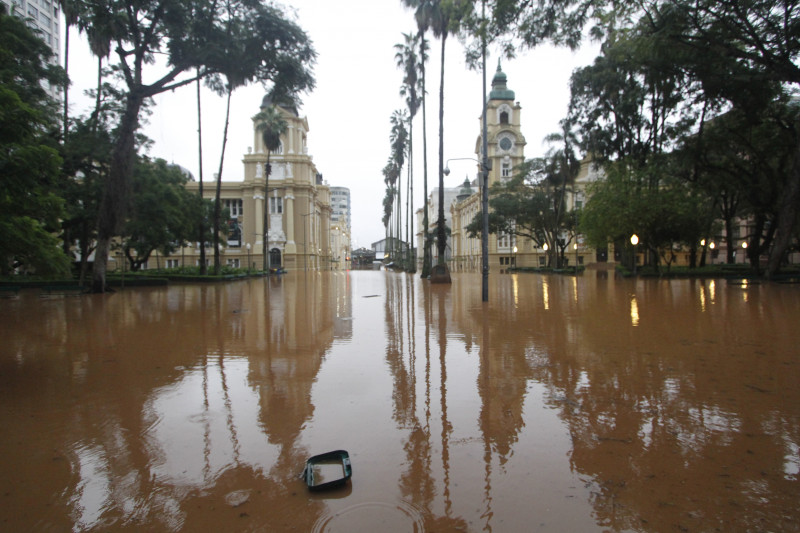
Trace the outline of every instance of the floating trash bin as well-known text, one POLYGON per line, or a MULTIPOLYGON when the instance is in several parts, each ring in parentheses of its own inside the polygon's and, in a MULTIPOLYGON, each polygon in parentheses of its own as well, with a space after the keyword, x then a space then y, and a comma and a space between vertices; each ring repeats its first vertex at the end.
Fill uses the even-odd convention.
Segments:
POLYGON ((325 490, 344 485, 352 475, 352 468, 348 452, 344 450, 336 450, 327 453, 316 455, 308 459, 301 476, 311 491, 325 490))

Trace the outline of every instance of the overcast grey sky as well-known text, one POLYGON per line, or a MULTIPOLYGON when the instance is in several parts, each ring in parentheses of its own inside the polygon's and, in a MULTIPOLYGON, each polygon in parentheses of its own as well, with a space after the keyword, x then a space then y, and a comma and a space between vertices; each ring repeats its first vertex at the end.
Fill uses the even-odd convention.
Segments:
MULTIPOLYGON (((296 11, 298 24, 309 34, 317 51, 316 90, 304 96, 300 114, 307 117, 310 126, 308 146, 316 166, 330 185, 349 187, 351 192, 353 248, 366 247, 383 237, 382 202, 385 190, 382 172, 389 155, 390 115, 405 105, 398 93, 403 73, 396 67, 394 45, 403 41, 402 34, 416 31, 412 13, 402 7, 401 0, 295 0, 283 3, 296 11)), ((574 69, 592 62, 598 47, 592 46, 577 53, 546 47, 519 53, 517 58, 501 63, 509 83, 522 107, 522 131, 527 141, 526 157, 536 157, 547 151, 542 138, 558 129, 558 123, 566 114, 569 95, 569 77, 574 69)), ((480 73, 466 70, 463 46, 453 37, 448 38, 445 66, 445 158, 473 157, 479 129, 482 93, 480 73)), ((149 154, 185 167, 198 177, 197 131, 195 90, 193 86, 155 97, 156 105, 143 131, 155 142, 149 154)), ((242 157, 254 143, 251 117, 258 112, 264 90, 259 84, 238 90, 233 94, 230 129, 222 180, 233 181, 243 178, 242 157)), ((203 171, 205 180, 211 180, 218 168, 224 122, 224 99, 206 91, 202 96, 203 118, 203 171)), ((428 160, 429 192, 438 182, 438 106, 440 41, 432 39, 427 75, 428 107, 428 160)), ((80 115, 92 102, 78 95, 95 84, 96 63, 83 40, 73 33, 70 55, 70 74, 73 81, 71 113, 80 115)), ((414 210, 422 206, 422 112, 415 119, 414 210)), ((446 188, 475 177, 475 165, 469 161, 451 162, 451 174, 444 179, 446 188)), ((487 66, 487 83, 491 83, 498 59, 491 51, 487 66)))

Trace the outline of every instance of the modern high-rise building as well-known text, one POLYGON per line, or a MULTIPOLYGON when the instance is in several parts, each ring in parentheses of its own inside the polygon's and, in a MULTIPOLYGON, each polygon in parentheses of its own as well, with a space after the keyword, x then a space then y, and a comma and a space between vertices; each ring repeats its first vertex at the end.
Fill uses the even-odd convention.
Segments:
POLYGON ((8 13, 15 15, 26 20, 30 28, 37 32, 40 36, 50 47, 54 55, 52 62, 60 65, 60 9, 57 1, 45 0, 0 0, 6 5, 8 13))
POLYGON ((337 268, 341 269, 349 267, 351 244, 351 208, 350 191, 347 187, 330 186, 331 204, 331 236, 332 256, 337 268))
MULTIPOLYGON (((0 0, 6 7, 7 13, 25 19, 29 27, 49 46, 53 54, 49 61, 55 65, 61 65, 60 42, 60 10, 58 1, 44 0, 0 0)), ((48 89, 52 97, 56 98, 60 97, 60 87, 49 87, 48 89)))
POLYGON ((343 187, 331 187, 331 193, 332 223, 338 223, 343 225, 350 229, 351 225, 351 209, 350 192, 349 188, 343 187))

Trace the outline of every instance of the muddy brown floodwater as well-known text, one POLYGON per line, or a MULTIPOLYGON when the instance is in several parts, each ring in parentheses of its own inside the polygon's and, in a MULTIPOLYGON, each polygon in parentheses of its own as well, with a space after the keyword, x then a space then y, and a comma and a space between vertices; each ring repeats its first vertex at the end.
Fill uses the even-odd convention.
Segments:
POLYGON ((491 274, 489 304, 481 304, 480 275, 454 274, 452 286, 433 286, 415 276, 375 271, 303 273, 215 285, 125 289, 110 296, 45 296, 32 289, 0 302, 0 531, 498 531, 800 531, 800 285, 730 283, 723 280, 626 280, 605 272, 588 272, 580 277, 491 274), (345 488, 311 494, 299 477, 308 456, 338 449, 349 451, 354 475, 345 488))

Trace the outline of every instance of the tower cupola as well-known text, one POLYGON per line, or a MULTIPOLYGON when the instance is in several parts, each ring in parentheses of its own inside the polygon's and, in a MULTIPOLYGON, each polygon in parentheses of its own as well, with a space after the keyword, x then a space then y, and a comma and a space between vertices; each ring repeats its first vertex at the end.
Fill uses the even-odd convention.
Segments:
POLYGON ((507 88, 507 76, 501 69, 500 59, 498 61, 497 70, 492 80, 492 89, 489 95, 489 100, 509 100, 513 101, 515 98, 515 93, 507 88))

